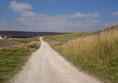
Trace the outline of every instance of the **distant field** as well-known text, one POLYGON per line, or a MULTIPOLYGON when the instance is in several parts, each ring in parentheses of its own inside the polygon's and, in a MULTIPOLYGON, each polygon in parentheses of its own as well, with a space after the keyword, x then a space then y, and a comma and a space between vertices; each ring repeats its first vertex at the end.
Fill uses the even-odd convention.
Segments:
POLYGON ((15 38, 16 41, 24 43, 27 43, 35 41, 39 41, 39 37, 33 37, 29 38, 15 38))
POLYGON ((71 62, 78 67, 87 71, 91 74, 92 74, 98 77, 103 80, 104 80, 105 83, 109 82, 112 83, 118 83, 118 29, 112 29, 114 30, 110 30, 101 32, 98 34, 95 33, 95 36, 94 34, 84 37, 78 37, 83 35, 79 35, 79 33, 74 37, 70 37, 74 34, 68 34, 68 38, 67 36, 64 35, 50 36, 44 38, 52 47, 67 59, 71 62), (69 40, 71 41, 65 42, 61 42, 61 40, 68 40, 69 37, 69 40))
POLYGON ((9 42, 10 45, 5 48, 1 48, 0 51, 0 83, 4 83, 9 82, 7 81, 11 78, 13 78, 13 77, 17 72, 18 74, 18 72, 24 64, 26 60, 27 60, 31 53, 35 51, 35 50, 39 48, 39 42, 38 38, 27 38, 29 39, 25 38, 21 38, 23 39, 17 39, 16 41, 14 40, 2 40, 6 42, 1 42, 8 45, 9 42))
POLYGON ((58 41, 61 40, 71 40, 82 36, 83 35, 87 34, 89 32, 79 32, 75 33, 65 34, 58 35, 48 36, 45 36, 48 38, 49 36, 49 39, 58 40, 58 41))
POLYGON ((78 32, 76 33, 65 34, 57 35, 49 36, 45 36, 43 39, 47 41, 53 48, 54 46, 54 48, 66 43, 72 40, 82 36, 88 33, 89 32, 78 32))

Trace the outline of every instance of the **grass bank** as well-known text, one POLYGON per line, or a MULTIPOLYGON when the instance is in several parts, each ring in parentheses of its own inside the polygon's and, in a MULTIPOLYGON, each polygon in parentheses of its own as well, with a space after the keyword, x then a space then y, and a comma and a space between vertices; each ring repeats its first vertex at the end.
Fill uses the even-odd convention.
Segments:
MULTIPOLYGON (((22 42, 22 44, 17 45, 10 47, 4 48, 2 49, 1 47, 0 52, 0 83, 4 83, 8 82, 9 79, 13 78, 13 77, 17 72, 18 74, 18 72, 24 64, 32 52, 33 52, 37 49, 39 48, 39 43, 38 39, 36 40, 33 39, 35 38, 30 38, 30 41, 28 38, 28 40, 24 38, 24 39, 21 40, 24 41, 29 41, 26 43, 22 42)), ((19 41, 18 38, 17 41, 19 41)))
MULTIPOLYGON (((53 37, 51 37, 45 38, 46 41, 51 44, 52 47, 67 59, 73 63, 75 65, 82 68, 83 69, 87 71, 91 74, 95 75, 101 78, 105 78, 103 79, 105 83, 109 82, 114 83, 118 83, 118 30, 111 30, 109 31, 103 32, 97 35, 93 35, 81 38, 78 38, 71 41, 65 43, 58 41, 59 42, 55 41, 55 42, 51 39, 49 39, 53 37)), ((60 39, 61 41, 61 38, 60 39)))
POLYGON ((45 39, 53 41, 53 40, 57 41, 55 40, 59 41, 60 39, 60 41, 65 40, 71 40, 82 36, 83 35, 87 34, 89 32, 78 32, 76 33, 64 34, 59 35, 47 36, 46 35, 45 39))
POLYGON ((57 35, 49 36, 45 36, 43 39, 45 40, 54 48, 61 46, 61 45, 66 43, 72 40, 82 36, 88 33, 89 32, 78 32, 76 33, 65 34, 57 35))

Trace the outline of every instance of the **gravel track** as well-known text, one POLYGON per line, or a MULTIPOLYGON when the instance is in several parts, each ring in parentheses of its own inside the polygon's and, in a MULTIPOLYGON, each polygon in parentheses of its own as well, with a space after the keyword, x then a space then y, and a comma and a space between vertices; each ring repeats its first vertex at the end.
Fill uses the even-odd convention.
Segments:
POLYGON ((42 38, 40 38, 41 44, 41 46, 39 50, 38 50, 34 53, 32 55, 21 71, 17 74, 11 82, 12 83, 101 83, 100 81, 93 77, 92 77, 81 71, 80 71, 73 66, 68 62, 61 56, 50 47, 47 43, 42 40, 42 38))

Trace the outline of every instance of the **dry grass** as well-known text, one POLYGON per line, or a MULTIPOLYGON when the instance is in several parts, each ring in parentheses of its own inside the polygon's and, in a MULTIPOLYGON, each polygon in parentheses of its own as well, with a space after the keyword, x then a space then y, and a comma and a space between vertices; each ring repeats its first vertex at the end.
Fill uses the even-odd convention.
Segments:
POLYGON ((72 62, 76 65, 88 71, 92 74, 96 74, 96 76, 110 80, 113 83, 118 83, 118 29, 114 29, 116 30, 113 30, 102 32, 100 34, 88 36, 86 37, 80 38, 73 40, 61 45, 55 45, 55 43, 49 43, 53 45, 52 46, 66 58, 72 62))
POLYGON ((83 68, 87 69, 92 72, 94 71, 97 74, 104 77, 114 81, 115 82, 117 81, 118 83, 118 30, 112 30, 114 31, 104 32, 100 33, 100 35, 94 35, 83 38, 79 38, 76 40, 74 40, 68 43, 63 45, 64 46, 61 46, 62 51, 64 55, 72 55, 75 61, 80 62, 78 61, 79 59, 82 67, 85 67, 83 68), (81 62, 81 60, 82 60, 84 61, 81 62))

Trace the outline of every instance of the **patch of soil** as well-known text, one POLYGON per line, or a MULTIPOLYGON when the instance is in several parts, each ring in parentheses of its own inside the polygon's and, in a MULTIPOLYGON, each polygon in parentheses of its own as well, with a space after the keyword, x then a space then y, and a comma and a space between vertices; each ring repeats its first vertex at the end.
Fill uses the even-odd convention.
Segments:
POLYGON ((0 48, 10 47, 11 46, 20 44, 22 43, 14 40, 3 39, 1 40, 0 41, 0 48))

